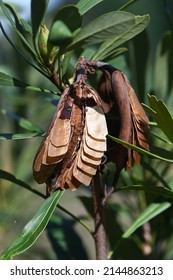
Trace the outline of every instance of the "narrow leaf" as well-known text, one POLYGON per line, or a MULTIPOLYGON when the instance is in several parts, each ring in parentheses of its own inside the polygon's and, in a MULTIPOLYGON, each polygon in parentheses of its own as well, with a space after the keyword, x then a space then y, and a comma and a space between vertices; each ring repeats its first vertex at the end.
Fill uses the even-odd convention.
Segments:
POLYGON ((23 181, 17 178, 12 174, 4 170, 1 170, 0 168, 0 178, 8 181, 13 183, 30 191, 38 195, 43 198, 45 198, 45 195, 41 193, 35 189, 31 188, 32 187, 23 181))
POLYGON ((18 15, 11 5, 10 5, 6 3, 5 2, 5 6, 9 9, 15 20, 16 27, 21 34, 24 35, 25 33, 26 32, 30 34, 31 36, 32 34, 32 29, 29 23, 27 22, 22 18, 18 15))
POLYGON ((160 214, 161 213, 163 212, 171 206, 171 203, 169 202, 162 202, 160 203, 151 203, 139 216, 134 222, 122 236, 122 238, 127 238, 136 230, 144 224, 160 214))
POLYGON ((15 114, 11 112, 9 112, 4 109, 1 110, 2 114, 6 115, 11 118, 17 121, 20 127, 21 127, 32 132, 43 133, 43 130, 38 126, 32 123, 28 120, 15 114))
POLYGON ((77 6, 81 15, 85 14, 85 13, 91 9, 99 3, 103 1, 104 0, 81 0, 77 3, 76 7, 77 6))
MULTIPOLYGON (((103 56, 98 59, 100 59, 104 61, 110 61, 110 60, 115 58, 115 57, 120 55, 127 51, 128 49, 124 47, 120 47, 122 48, 116 48, 111 51, 107 52, 108 51, 105 51, 103 56)), ((94 60, 97 54, 95 52, 94 55, 92 58, 94 60)))
MULTIPOLYGON (((0 169, 0 178, 11 182, 26 189, 39 196, 45 199, 46 198, 44 194, 38 191, 36 190, 38 189, 31 188, 31 186, 27 184, 23 181, 17 178, 12 174, 6 171, 0 169)), ((62 211, 68 215, 73 219, 80 224, 93 236, 93 231, 83 220, 78 218, 74 215, 73 215, 71 211, 69 211, 63 207, 59 205, 57 205, 57 208, 62 211)))
POLYGON ((154 74, 154 78, 153 85, 154 91, 160 93, 163 99, 168 101, 166 103, 172 105, 173 103, 172 97, 173 85, 173 81, 172 77, 173 73, 173 63, 172 65, 173 57, 173 35, 171 31, 170 29, 170 31, 166 31, 163 35, 157 47, 155 57, 154 74), (160 70, 160 66, 162 66, 162 71, 160 70))
MULTIPOLYGON (((0 0, 0 5, 1 7, 3 12, 13 28, 14 28, 15 31, 21 40, 22 42, 25 46, 25 47, 28 51, 33 57, 37 58, 37 56, 34 50, 31 45, 26 39, 23 35, 20 30, 19 31, 16 25, 12 19, 10 14, 7 8, 3 2, 4 1, 0 0)), ((14 47, 14 45, 11 41, 6 34, 3 34, 7 36, 6 37, 13 47, 14 47)), ((3 32, 4 33, 5 33, 4 28, 3 30, 2 22, 1 24, 1 28, 3 32)), ((12 6, 10 10, 13 10, 12 6)), ((9 3, 8 6, 9 8, 9 3)))
POLYGON ((168 144, 172 144, 171 143, 167 138, 160 136, 160 135, 153 132, 150 132, 151 134, 152 135, 161 141, 168 144))
POLYGON ((100 53, 97 57, 103 52, 103 48, 107 50, 109 47, 110 51, 127 40, 131 38, 140 32, 145 28, 149 21, 149 16, 147 15, 141 17, 139 16, 135 16, 132 14, 125 12, 111 12, 103 15, 93 20, 85 26, 82 29, 74 38, 72 42, 68 47, 68 49, 73 49, 79 46, 83 46, 93 44, 97 44, 105 41, 105 45, 102 45, 100 53), (119 42, 115 45, 116 40, 119 42))
POLYGON ((126 239, 132 235, 136 230, 144 224, 160 214, 166 210, 170 207, 171 207, 171 203, 169 202, 163 202, 159 203, 151 203, 138 217, 132 224, 124 233, 121 238, 117 243, 113 251, 110 255, 109 258, 112 258, 114 254, 116 254, 118 249, 126 239))
POLYGON ((154 194, 163 196, 170 199, 170 198, 173 199, 173 192, 172 190, 162 186, 159 186, 153 187, 153 185, 147 185, 143 184, 141 185, 130 185, 117 188, 116 192, 117 191, 131 190, 138 191, 142 191, 149 192, 154 194))
POLYGON ((14 86, 21 87, 25 87, 29 86, 29 85, 17 79, 2 72, 0 72, 0 85, 3 86, 14 86))
POLYGON ((32 34, 32 29, 31 25, 22 18, 20 18, 20 24, 23 29, 25 32, 30 33, 31 36, 32 34))
POLYGON ((45 12, 46 12, 48 6, 49 0, 41 0, 37 1, 33 0, 31 2, 31 17, 32 25, 33 35, 33 39, 36 49, 37 43, 37 37, 40 25, 41 25, 42 21, 44 21, 45 12))
POLYGON ((122 140, 121 140, 118 138, 108 135, 108 139, 109 138, 114 141, 121 144, 122 145, 126 147, 136 151, 146 156, 157 159, 165 161, 171 163, 173 163, 173 159, 169 159, 169 158, 162 157, 158 155, 148 151, 136 146, 122 140))
POLYGON ((0 169, 0 178, 3 179, 7 180, 11 182, 26 188, 30 189, 30 186, 23 181, 22 181, 18 179, 12 174, 6 171, 0 169))
POLYGON ((18 134, 12 133, 0 133, 0 139, 3 140, 19 140, 28 139, 39 136, 44 136, 45 133, 40 133, 36 132, 34 133, 22 133, 18 134))
MULTIPOLYGON (((2 31, 3 34, 12 47, 16 50, 23 59, 39 72, 42 73, 45 77, 49 78, 49 76, 41 69, 36 66, 36 65, 32 63, 31 59, 30 59, 24 54, 23 53, 19 48, 15 46, 13 42, 7 34, 2 25, 0 21, 0 27, 2 31)), ((32 49, 29 44, 29 49, 28 47, 27 43, 25 46, 25 48, 28 48, 28 51, 34 59, 35 61, 36 59, 39 63, 40 65, 40 62, 36 54, 33 49, 32 49)), ((24 43, 25 44, 24 42, 21 43, 24 43)))
POLYGON ((145 105, 144 104, 145 108, 157 123, 160 128, 165 134, 172 143, 173 143, 173 131, 172 133, 173 126, 173 119, 171 113, 170 113, 168 108, 164 102, 153 95, 148 95, 148 98, 150 106, 145 105))
MULTIPOLYGON (((162 173, 155 168, 152 167, 151 163, 150 163, 143 161, 141 164, 144 169, 149 171, 153 178, 157 178, 156 179, 159 184, 159 182, 167 189, 169 189, 169 186, 167 182, 164 178, 163 173, 162 173)), ((173 195, 173 192, 172 193, 173 195)))
POLYGON ((103 43, 98 50, 93 59, 99 59, 103 60, 105 55, 106 55, 110 52, 111 52, 117 47, 122 44, 131 39, 144 30, 148 24, 150 19, 149 15, 139 16, 135 16, 131 14, 124 12, 118 12, 116 13, 120 13, 119 17, 119 22, 115 25, 115 29, 114 34, 110 37, 104 42, 103 43), (121 15, 121 13, 125 13, 123 14, 121 15))
POLYGON ((58 202, 62 196, 64 192, 65 191, 56 191, 49 197, 45 200, 36 213, 32 219, 26 224, 21 233, 13 242, 6 251, 1 254, 1 259, 6 260, 13 259, 13 257, 20 254, 25 251, 33 245, 46 227, 55 209, 58 202))
POLYGON ((50 90, 36 87, 35 87, 25 83, 17 79, 16 78, 2 72, 0 72, 0 85, 3 86, 14 86, 24 88, 28 90, 36 91, 46 93, 51 93, 56 95, 61 93, 50 90))

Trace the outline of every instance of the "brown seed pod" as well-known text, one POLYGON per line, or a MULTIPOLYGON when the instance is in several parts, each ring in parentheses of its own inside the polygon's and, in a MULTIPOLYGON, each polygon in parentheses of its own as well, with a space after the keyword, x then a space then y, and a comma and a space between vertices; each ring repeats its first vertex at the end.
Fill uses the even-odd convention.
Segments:
MULTIPOLYGON (((112 119, 107 121, 109 134, 118 138, 124 141, 143 148, 147 150, 149 149, 148 141, 149 127, 149 121, 142 106, 139 101, 128 79, 122 72, 110 65, 101 62, 97 62, 97 68, 101 69, 103 73, 100 83, 100 87, 97 91, 101 94, 102 105, 105 110, 105 113, 108 113, 113 116, 117 116, 118 120, 112 119), (105 95, 109 94, 109 98, 105 95)), ((111 143, 107 145, 112 149, 114 146, 114 151, 112 150, 107 152, 108 158, 114 162, 116 166, 116 171, 114 184, 116 184, 120 173, 123 168, 131 169, 134 163, 139 164, 140 162, 140 154, 136 151, 126 148, 120 144, 115 144, 111 143)))
POLYGON ((42 143, 35 157, 33 165, 33 173, 35 180, 39 183, 47 183, 49 192, 58 188, 65 189, 70 187, 73 191, 83 184, 87 186, 89 185, 93 176, 96 172, 106 148, 106 144, 107 126, 99 95, 92 87, 86 84, 83 74, 78 73, 74 83, 66 89, 62 95, 58 104, 54 118, 42 143))

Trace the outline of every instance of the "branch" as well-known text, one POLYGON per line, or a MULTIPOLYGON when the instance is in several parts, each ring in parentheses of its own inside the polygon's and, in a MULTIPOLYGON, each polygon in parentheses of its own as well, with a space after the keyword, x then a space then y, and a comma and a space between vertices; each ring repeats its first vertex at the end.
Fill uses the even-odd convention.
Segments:
POLYGON ((99 172, 98 170, 92 181, 93 202, 94 209, 95 227, 95 231, 93 235, 95 241, 96 253, 96 259, 99 260, 103 260, 107 259, 107 244, 105 226, 104 211, 104 207, 102 203, 103 197, 102 190, 102 186, 101 177, 99 172))

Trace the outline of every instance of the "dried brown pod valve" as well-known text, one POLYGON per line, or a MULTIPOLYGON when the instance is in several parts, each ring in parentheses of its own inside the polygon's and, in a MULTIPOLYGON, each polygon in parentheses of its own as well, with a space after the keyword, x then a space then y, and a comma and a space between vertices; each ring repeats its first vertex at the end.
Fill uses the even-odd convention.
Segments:
MULTIPOLYGON (((114 119, 108 120, 108 128, 109 134, 118 138, 124 141, 147 150, 149 149, 148 141, 149 129, 149 121, 144 110, 137 97, 134 90, 131 85, 127 77, 119 70, 108 64, 101 62, 97 62, 97 68, 101 70, 103 73, 99 86, 98 91, 101 97, 102 102, 102 106, 106 114, 109 113, 114 116, 116 115, 118 119, 114 119)), ((110 143, 111 149, 114 147, 114 151, 108 152, 108 158, 114 162, 116 166, 116 171, 115 175, 114 186, 116 184, 120 173, 123 168, 130 169, 133 167, 134 163, 139 164, 140 162, 140 155, 137 151, 126 148, 120 144, 114 144, 113 142, 110 143)), ((96 61, 91 64, 95 65, 96 61)), ((108 148, 109 150, 109 143, 108 148)))
POLYGON ((52 122, 45 137, 40 146, 35 157, 33 165, 33 173, 35 180, 39 183, 47 183, 49 193, 50 192, 59 188, 63 189, 70 188, 74 190, 83 184, 87 186, 90 184, 92 178, 95 174, 99 165, 100 165, 103 155, 106 150, 106 143, 107 127, 104 112, 101 105, 101 100, 96 90, 86 83, 87 75, 87 71, 82 58, 77 65, 76 76, 73 84, 65 89, 60 99, 52 122))

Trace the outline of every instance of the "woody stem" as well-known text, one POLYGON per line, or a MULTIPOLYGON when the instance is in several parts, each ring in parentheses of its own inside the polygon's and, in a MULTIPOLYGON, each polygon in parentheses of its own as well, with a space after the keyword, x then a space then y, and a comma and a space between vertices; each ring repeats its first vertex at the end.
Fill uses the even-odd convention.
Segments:
POLYGON ((107 259, 107 244, 106 237, 104 213, 104 207, 102 204, 103 197, 102 190, 102 186, 101 177, 99 172, 98 170, 92 181, 93 202, 94 211, 95 227, 95 231, 93 235, 95 243, 96 253, 96 259, 99 260, 103 260, 107 259))

